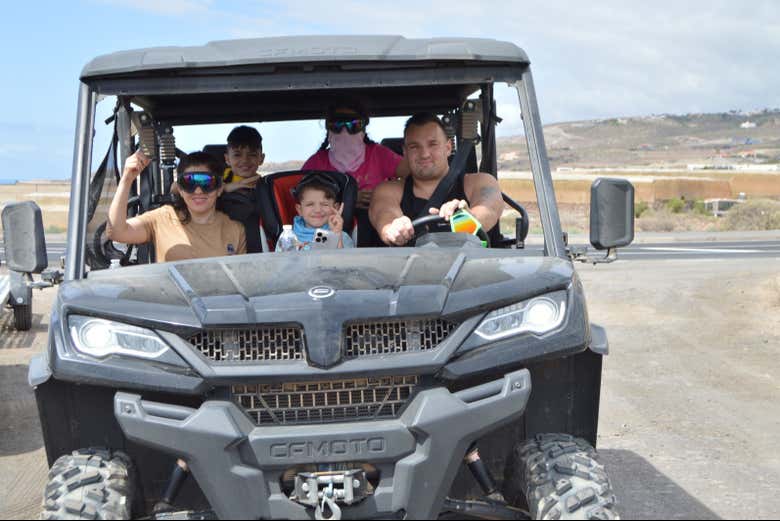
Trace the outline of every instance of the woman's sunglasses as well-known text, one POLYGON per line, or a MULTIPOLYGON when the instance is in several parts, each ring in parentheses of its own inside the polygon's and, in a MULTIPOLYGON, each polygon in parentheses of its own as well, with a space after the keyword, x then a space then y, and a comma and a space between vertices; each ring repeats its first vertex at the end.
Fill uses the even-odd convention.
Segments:
POLYGON ((185 192, 191 194, 195 192, 199 188, 205 193, 210 193, 218 189, 222 186, 222 177, 208 172, 191 172, 180 174, 177 181, 180 188, 185 192))
POLYGON ((356 134, 365 129, 365 121, 359 118, 357 119, 333 120, 326 122, 327 129, 337 134, 346 128, 349 134, 356 134))

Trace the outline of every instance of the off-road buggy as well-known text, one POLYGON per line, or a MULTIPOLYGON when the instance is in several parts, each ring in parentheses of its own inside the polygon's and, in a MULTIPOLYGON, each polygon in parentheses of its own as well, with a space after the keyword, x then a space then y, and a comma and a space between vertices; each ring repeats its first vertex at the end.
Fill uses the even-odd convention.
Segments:
MULTIPOLYGON (((604 329, 589 323, 584 293, 572 261, 587 254, 572 252, 561 229, 527 55, 512 43, 475 39, 414 40, 388 37, 279 38, 216 42, 193 48, 157 48, 111 54, 91 61, 81 75, 65 279, 52 310, 48 348, 30 366, 51 470, 43 501, 43 518, 435 518, 442 515, 499 518, 615 518, 613 489, 595 453, 602 360, 608 349, 604 329), (515 234, 485 247, 470 234, 420 232, 415 247, 265 253, 170 263, 154 263, 150 246, 129 249, 104 238, 105 203, 116 185, 117 167, 139 145, 156 159, 141 177, 128 211, 131 216, 168 203, 176 165, 175 129, 188 124, 317 120, 334 98, 359 98, 375 116, 408 116, 424 109, 442 115, 457 145, 451 174, 478 170, 497 176, 495 83, 517 88, 544 240, 543 251, 523 247, 529 224, 524 208, 506 196, 507 205, 516 210, 515 234), (90 172, 96 103, 106 96, 115 102, 115 137, 99 170, 90 172)), ((591 242, 614 258, 614 249, 633 238, 633 188, 623 181, 599 180, 592 189, 591 242)), ((268 175, 264 216, 256 225, 265 249, 275 240, 285 216, 268 175)))

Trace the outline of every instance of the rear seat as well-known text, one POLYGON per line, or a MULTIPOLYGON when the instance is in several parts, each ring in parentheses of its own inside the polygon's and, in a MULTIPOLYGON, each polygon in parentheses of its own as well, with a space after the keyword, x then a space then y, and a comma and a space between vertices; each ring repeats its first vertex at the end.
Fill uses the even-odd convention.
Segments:
MULTIPOLYGON (((296 201, 291 191, 305 175, 314 171, 307 171, 296 170, 292 171, 280 172, 267 175, 263 179, 264 190, 258 191, 258 195, 266 199, 260 201, 260 209, 264 230, 272 246, 281 233, 283 224, 292 224, 294 218, 297 214, 295 207, 296 201)), ((351 176, 338 172, 316 171, 328 177, 338 184, 341 190, 339 199, 345 204, 342 215, 344 219, 344 231, 351 236, 355 225, 355 206, 357 199, 357 184, 351 176)))

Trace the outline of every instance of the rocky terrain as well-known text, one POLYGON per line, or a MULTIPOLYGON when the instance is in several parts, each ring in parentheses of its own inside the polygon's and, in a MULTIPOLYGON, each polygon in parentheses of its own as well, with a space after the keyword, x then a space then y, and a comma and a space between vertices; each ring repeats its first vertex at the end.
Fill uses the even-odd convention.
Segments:
MULTIPOLYGON (((565 167, 582 168, 623 167, 678 168, 687 169, 689 165, 704 169, 728 169, 740 165, 751 165, 759 168, 780 163, 780 108, 751 112, 733 111, 725 113, 674 115, 658 115, 549 124, 544 127, 545 139, 552 168, 565 167)), ((524 136, 498 138, 499 170, 529 170, 524 136)))

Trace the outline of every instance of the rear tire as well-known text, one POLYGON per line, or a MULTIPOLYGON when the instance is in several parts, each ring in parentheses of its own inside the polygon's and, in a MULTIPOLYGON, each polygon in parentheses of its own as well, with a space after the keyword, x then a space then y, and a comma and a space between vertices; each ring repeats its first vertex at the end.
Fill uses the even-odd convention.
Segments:
POLYGON ((514 449, 513 462, 505 481, 504 494, 510 504, 527 506, 532 519, 568 519, 620 519, 615 507, 615 498, 612 487, 603 467, 598 461, 595 449, 585 440, 562 434, 542 434, 524 442, 514 449))
POLYGON ((133 489, 131 477, 132 467, 130 459, 122 453, 99 449, 82 449, 70 455, 61 457, 56 461, 50 470, 48 484, 45 490, 41 520, 78 519, 123 520, 131 519, 131 508, 133 501, 133 489))
POLYGON ((31 329, 32 325, 32 304, 25 304, 23 305, 13 305, 14 319, 14 326, 17 331, 27 331, 31 329))

